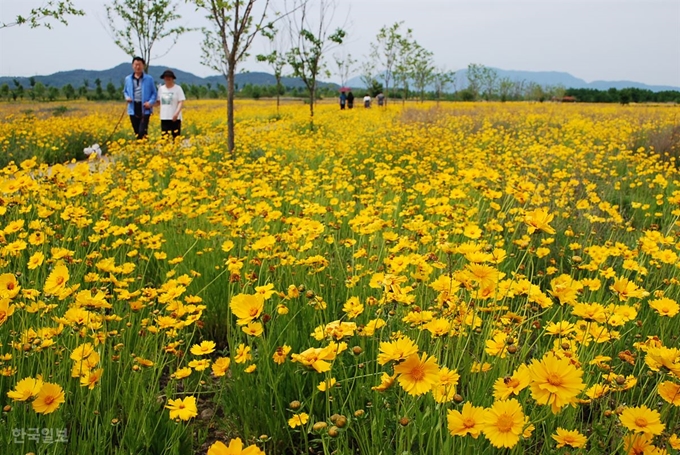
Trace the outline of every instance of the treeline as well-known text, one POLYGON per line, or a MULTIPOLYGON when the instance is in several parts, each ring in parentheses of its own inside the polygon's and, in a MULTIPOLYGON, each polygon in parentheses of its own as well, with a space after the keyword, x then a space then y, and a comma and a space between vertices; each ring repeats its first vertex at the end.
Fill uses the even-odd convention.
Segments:
POLYGON ((100 79, 94 80, 94 85, 90 85, 89 80, 84 80, 82 85, 76 88, 72 84, 68 84, 60 88, 46 85, 32 77, 29 80, 29 86, 25 88, 17 79, 14 79, 12 85, 5 83, 0 86, 0 99, 11 101, 24 100, 39 101, 43 102, 61 100, 65 99, 70 100, 83 99, 96 101, 111 100, 123 100, 122 92, 123 90, 122 84, 118 87, 110 81, 104 88, 100 79))
MULTIPOLYGON (((109 81, 105 87, 100 79, 96 79, 92 85, 87 79, 78 87, 68 84, 60 88, 46 85, 32 77, 29 80, 29 86, 25 87, 15 78, 12 84, 5 83, 0 86, 0 100, 9 101, 27 100, 45 102, 61 100, 116 101, 123 100, 123 84, 117 86, 109 81)), ((209 83, 205 85, 181 84, 187 99, 227 99, 227 89, 225 85, 219 84, 213 85, 209 83)), ((255 99, 273 97, 277 96, 277 87, 272 85, 265 86, 246 84, 241 87, 236 84, 236 96, 240 98, 255 99)), ((281 86, 278 90, 280 96, 299 98, 304 98, 308 95, 306 88, 281 86)), ((319 93, 322 97, 334 97, 337 93, 337 89, 331 86, 325 86, 318 89, 319 93)))
MULTIPOLYGON (((444 101, 474 101, 478 100, 495 101, 568 101, 594 103, 680 103, 680 91, 665 91, 655 92, 646 89, 632 88, 603 90, 543 85, 532 82, 503 79, 497 80, 492 76, 486 78, 484 83, 478 83, 474 80, 464 89, 445 92, 432 90, 428 91, 411 90, 407 87, 389 90, 388 96, 393 100, 444 101)), ((109 82, 104 86, 99 78, 92 84, 86 79, 78 88, 68 84, 60 88, 46 85, 29 77, 29 87, 24 87, 16 78, 11 85, 6 83, 0 86, 0 99, 7 101, 27 100, 45 102, 61 100, 118 101, 123 100, 122 87, 109 82)), ((274 98, 278 95, 284 97, 305 99, 309 97, 307 88, 285 86, 244 84, 241 88, 236 84, 236 97, 246 99, 274 98)), ((223 84, 195 85, 196 84, 181 84, 187 99, 227 99, 227 89, 223 84)), ((368 94, 374 97, 379 93, 385 93, 382 83, 373 80, 370 88, 354 88, 355 96, 362 96, 368 94)), ((339 94, 334 86, 323 86, 318 89, 317 99, 334 98, 339 94)))
POLYGON ((646 89, 632 88, 627 88, 621 89, 611 88, 607 90, 587 89, 583 88, 579 89, 570 88, 565 91, 565 96, 573 97, 576 101, 594 103, 619 103, 623 104, 636 103, 680 103, 680 91, 663 91, 655 92, 646 89))

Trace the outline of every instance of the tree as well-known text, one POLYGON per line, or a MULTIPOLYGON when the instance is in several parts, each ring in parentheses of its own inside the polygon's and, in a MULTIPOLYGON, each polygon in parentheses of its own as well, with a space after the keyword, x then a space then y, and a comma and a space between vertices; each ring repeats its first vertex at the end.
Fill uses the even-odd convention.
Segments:
POLYGON ((352 58, 351 54, 344 54, 344 52, 341 54, 336 54, 333 56, 334 58, 338 73, 337 73, 340 78, 340 86, 346 86, 348 82, 350 73, 354 70, 354 65, 358 62, 352 58))
POLYGON ((67 100, 75 99, 76 97, 76 92, 73 86, 69 83, 62 88, 62 91, 67 100))
POLYGON ((6 28, 19 25, 27 25, 31 28, 44 27, 50 29, 52 28, 52 21, 56 21, 68 26, 67 16, 84 16, 84 11, 78 9, 72 4, 72 0, 47 0, 42 6, 32 9, 25 15, 20 15, 15 18, 14 22, 6 23, 0 23, 0 29, 6 28))
POLYGON ((31 92, 32 94, 32 99, 39 99, 44 102, 47 93, 45 85, 41 82, 37 81, 39 82, 36 82, 31 92))
POLYGON ((483 76, 482 80, 483 86, 483 96, 488 102, 495 94, 497 87, 498 74, 494 69, 487 67, 483 67, 483 76))
POLYGON ((112 4, 106 6, 107 18, 115 44, 123 50, 129 57, 140 56, 145 60, 145 71, 148 71, 152 58, 157 58, 167 54, 177 41, 180 35, 190 30, 182 26, 171 26, 172 22, 181 17, 174 12, 178 5, 172 0, 113 0, 112 4), (172 43, 163 54, 152 56, 151 52, 155 44, 167 38, 172 39, 172 43))
POLYGON ((369 61, 362 63, 360 68, 361 72, 360 78, 362 82, 368 89, 373 86, 377 81, 375 75, 375 66, 373 62, 369 60, 369 61))
POLYGON ((103 100, 104 98, 104 92, 101 84, 101 80, 98 78, 96 79, 95 80, 95 99, 98 100, 103 100))
POLYGON ((13 92, 13 97, 14 101, 18 97, 23 100, 24 94, 24 88, 22 84, 17 79, 13 79, 13 83, 15 87, 15 89, 13 92))
POLYGON ((78 88, 78 93, 79 97, 83 97, 88 98, 89 90, 89 80, 85 79, 84 81, 83 79, 83 85, 78 88))
POLYGON ((479 95, 481 91, 483 75, 483 71, 484 65, 472 63, 468 65, 467 72, 468 85, 467 90, 473 95, 473 99, 476 99, 479 95))
POLYGON ((228 151, 233 155, 235 147, 234 110, 235 84, 234 80, 237 66, 246 56, 254 38, 264 30, 272 29, 272 24, 265 23, 270 0, 190 0, 199 8, 207 12, 212 29, 204 31, 205 37, 202 46, 202 58, 203 64, 219 72, 225 77, 227 84, 227 136, 228 151), (255 5, 261 5, 261 9, 256 12, 255 5))
POLYGON ((316 101, 317 83, 317 78, 326 68, 324 57, 326 53, 336 46, 342 44, 347 33, 341 28, 331 29, 331 25, 336 7, 335 2, 331 0, 319 0, 318 22, 310 18, 312 11, 307 1, 302 0, 294 2, 296 7, 294 13, 289 15, 289 29, 293 45, 287 56, 287 60, 293 71, 294 76, 299 77, 305 85, 309 94, 310 110, 310 116, 313 126, 314 106, 316 101))
POLYGON ((405 32, 401 29, 404 21, 394 23, 391 27, 383 26, 376 37, 376 42, 371 44, 371 56, 380 67, 379 71, 383 71, 380 76, 384 83, 386 99, 384 104, 387 105, 387 98, 389 98, 389 91, 390 83, 394 77, 394 71, 400 59, 403 61, 404 53, 407 49, 412 38, 412 30, 407 28, 405 32))
POLYGON ((448 84, 454 84, 455 78, 455 72, 448 71, 444 68, 440 68, 435 70, 433 74, 433 82, 436 96, 437 104, 438 106, 442 95, 445 91, 448 84))
POLYGON ((47 88, 47 97, 50 101, 54 101, 58 98, 59 94, 59 89, 56 87, 52 86, 47 88))
POLYGON ((286 50, 283 45, 282 39, 279 30, 273 29, 266 34, 270 41, 270 54, 258 54, 256 59, 260 62, 267 63, 272 68, 276 82, 276 99, 277 115, 279 114, 280 104, 280 96, 283 91, 281 81, 283 74, 283 70, 287 63, 286 50))
POLYGON ((509 77, 504 77, 500 79, 498 86, 499 88, 499 93, 501 102, 507 101, 511 96, 514 85, 513 81, 509 77))
POLYGON ((419 91, 421 104, 424 101, 425 89, 434 79, 435 66, 433 60, 433 53, 424 48, 416 42, 414 42, 410 62, 410 75, 415 88, 419 91))
POLYGON ((120 94, 120 93, 114 84, 110 81, 109 81, 106 87, 107 97, 110 100, 115 100, 119 98, 120 94))
POLYGON ((414 53, 417 48, 417 43, 410 40, 410 34, 405 38, 401 40, 398 57, 393 71, 395 86, 401 85, 402 89, 402 105, 404 105, 409 96, 409 84, 412 78, 413 72, 414 53))
POLYGON ((0 97, 7 99, 8 102, 11 96, 11 93, 9 85, 7 83, 3 83, 3 84, 0 88, 0 97))
POLYGON ((35 100, 36 96, 35 90, 36 82, 35 77, 31 77, 33 76, 29 77, 29 86, 31 90, 29 92, 29 96, 31 100, 35 100))

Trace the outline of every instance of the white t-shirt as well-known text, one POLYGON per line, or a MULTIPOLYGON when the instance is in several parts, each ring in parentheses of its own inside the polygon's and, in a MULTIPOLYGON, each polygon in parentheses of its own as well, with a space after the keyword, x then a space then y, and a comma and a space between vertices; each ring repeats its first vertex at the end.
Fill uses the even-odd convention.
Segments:
MULTIPOLYGON (((160 120, 172 120, 180 101, 185 101, 185 95, 181 86, 176 84, 171 88, 169 88, 164 85, 159 86, 158 91, 158 98, 160 101, 160 120)), ((178 120, 182 120, 181 111, 178 120)))

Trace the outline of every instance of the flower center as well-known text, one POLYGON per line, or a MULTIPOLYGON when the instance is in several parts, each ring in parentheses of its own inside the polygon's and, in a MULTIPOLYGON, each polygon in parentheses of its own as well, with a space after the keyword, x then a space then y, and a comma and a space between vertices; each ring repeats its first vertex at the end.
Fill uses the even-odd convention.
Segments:
POLYGON ((641 417, 639 417, 635 419, 635 422, 636 426, 641 427, 646 427, 648 424, 647 420, 641 417))
POLYGON ((475 422, 474 419, 468 417, 463 420, 463 424, 465 428, 472 428, 475 426, 475 422))
POLYGON ((46 396, 44 399, 44 403, 49 406, 51 404, 55 401, 55 397, 51 396, 46 396))
POLYGON ((513 425, 511 416, 507 414, 503 414, 499 416, 497 423, 498 430, 503 433, 507 433, 508 432, 512 429, 512 425, 513 425))
POLYGON ((424 378, 425 374, 424 369, 422 365, 417 365, 419 366, 415 366, 411 371, 411 374, 412 378, 416 381, 418 381, 424 378))
POLYGON ((555 373, 551 373, 547 378, 547 382, 552 385, 557 386, 563 385, 562 384, 562 380, 561 376, 555 373))

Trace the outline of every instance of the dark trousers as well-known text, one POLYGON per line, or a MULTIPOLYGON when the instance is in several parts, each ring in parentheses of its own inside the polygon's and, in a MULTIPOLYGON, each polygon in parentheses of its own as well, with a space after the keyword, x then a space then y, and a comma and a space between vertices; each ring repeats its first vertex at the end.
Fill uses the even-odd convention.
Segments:
POLYGON ((143 115, 142 104, 135 102, 134 107, 135 114, 130 116, 131 123, 135 134, 138 139, 142 139, 146 137, 148 132, 149 115, 143 115))
POLYGON ((161 130, 163 135, 172 134, 173 139, 177 137, 181 134, 181 120, 175 120, 177 121, 169 120, 161 120, 161 130))

